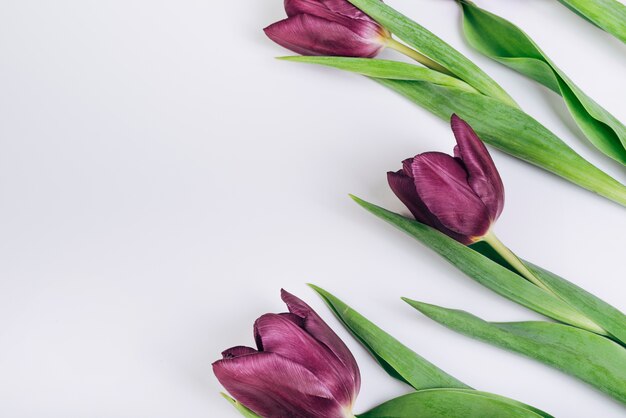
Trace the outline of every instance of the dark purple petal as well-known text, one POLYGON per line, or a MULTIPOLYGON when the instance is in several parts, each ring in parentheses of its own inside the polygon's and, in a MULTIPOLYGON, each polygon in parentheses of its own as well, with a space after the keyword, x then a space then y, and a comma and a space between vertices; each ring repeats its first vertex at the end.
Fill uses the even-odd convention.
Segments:
POLYGON ((243 346, 236 346, 222 352, 222 355, 224 359, 230 359, 238 357, 252 354, 256 354, 258 351, 252 348, 243 346))
POLYGON ((337 14, 356 20, 363 20, 371 22, 376 23, 373 19, 356 7, 346 0, 322 0, 322 3, 330 10, 337 14))
MULTIPOLYGON (((406 206, 413 215, 417 221, 432 227, 459 241, 464 242, 467 238, 447 228, 438 220, 436 216, 432 214, 417 193, 413 178, 405 175, 405 170, 400 170, 399 172, 387 172, 389 186, 402 203, 406 206)), ((404 161, 411 161, 412 164, 413 159, 404 161)))
POLYGON ((281 288, 281 298, 288 308, 291 313, 296 315, 303 319, 303 328, 314 338, 322 344, 336 356, 342 364, 346 371, 343 375, 349 375, 352 379, 352 395, 354 400, 359 393, 361 382, 360 372, 356 361, 349 349, 339 337, 311 307, 299 298, 281 288))
POLYGON ((413 178, 406 175, 404 169, 397 172, 387 172, 388 183, 393 192, 399 199, 409 210, 413 215, 417 221, 431 226, 433 219, 432 214, 431 214, 421 200, 416 190, 413 178))
POLYGON ((305 14, 322 18, 339 24, 349 29, 367 39, 380 37, 385 38, 389 38, 391 34, 367 15, 346 0, 285 0, 285 9, 289 17, 305 14))
POLYGON ((323 18, 327 20, 334 21, 335 13, 329 9, 323 1, 311 0, 284 0, 284 7, 288 17, 290 17, 302 14, 307 14, 323 18))
POLYGON ((454 158, 446 154, 435 152, 420 154, 414 158, 412 166, 415 188, 422 201, 433 215, 447 228, 463 236, 465 239, 460 241, 466 244, 473 242, 475 238, 482 236, 489 231, 491 224, 488 210, 481 200, 474 192, 467 182, 467 173, 462 165, 454 158))
POLYGON ((318 341, 309 333, 295 324, 289 319, 281 315, 273 314, 265 314, 255 322, 255 333, 265 352, 278 354, 304 366, 319 378, 330 391, 335 399, 342 405, 349 405, 353 402, 354 385, 352 376, 348 373, 343 364, 327 347, 318 341))
POLYGON ((350 19, 369 21, 375 23, 371 18, 346 0, 285 0, 283 5, 288 16, 292 16, 300 14, 309 14, 325 18, 329 20, 333 20, 334 15, 350 19))
POLYGON ((488 209, 491 220, 496 221, 502 212, 504 205, 504 197, 505 193, 503 183, 496 167, 486 147, 476 134, 469 124, 456 115, 452 115, 451 122, 452 128, 458 145, 455 149, 455 155, 462 160, 465 167, 468 173, 468 183, 477 196, 478 195, 488 209))
POLYGON ((412 180, 413 176, 413 172, 412 168, 413 158, 409 158, 402 161, 402 172, 403 172, 405 176, 410 177, 412 180))
POLYGON ((311 372, 302 366, 277 354, 267 353, 259 353, 230 359, 219 360, 213 364, 213 371, 220 382, 232 396, 245 406, 263 417, 324 418, 343 418, 342 407, 334 398, 326 386, 311 372))
POLYGON ((376 56, 384 48, 384 44, 375 28, 371 29, 359 27, 357 32, 343 25, 323 18, 307 14, 299 14, 273 24, 264 29, 267 36, 275 42, 284 47, 302 55, 322 55, 370 58, 376 56))

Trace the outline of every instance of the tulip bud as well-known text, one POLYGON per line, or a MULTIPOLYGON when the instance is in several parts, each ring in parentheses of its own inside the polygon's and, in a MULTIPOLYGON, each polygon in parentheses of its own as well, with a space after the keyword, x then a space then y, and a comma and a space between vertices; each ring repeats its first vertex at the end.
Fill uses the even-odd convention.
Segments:
POLYGON ((351 410, 360 388, 360 373, 354 357, 342 341, 320 317, 303 301, 283 290, 281 295, 290 313, 264 315, 255 322, 254 331, 257 349, 246 347, 235 347, 223 352, 223 359, 213 363, 213 370, 219 381, 238 402, 262 417, 341 418, 353 417, 351 410))
POLYGON ((486 235, 503 210, 504 202, 504 186, 493 161, 485 146, 470 126, 470 125, 454 114, 450 122, 458 145, 454 148, 454 157, 443 153, 435 152, 424 153, 403 161, 403 170, 388 173, 388 181, 392 190, 407 207, 418 221, 428 225, 467 245, 480 240, 486 235))
POLYGON ((267 36, 275 42, 286 48, 303 55, 325 55, 370 58, 374 57, 384 48, 391 36, 389 32, 346 0, 285 0, 284 5, 288 18, 273 24, 264 29, 267 36))

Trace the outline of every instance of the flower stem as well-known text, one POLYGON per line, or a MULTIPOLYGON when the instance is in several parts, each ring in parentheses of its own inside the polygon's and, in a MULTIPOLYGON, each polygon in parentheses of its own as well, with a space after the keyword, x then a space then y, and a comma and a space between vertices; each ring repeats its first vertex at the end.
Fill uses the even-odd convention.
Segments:
POLYGON ((529 270, 526 266, 509 248, 505 246, 493 232, 490 232, 482 238, 486 242, 506 261, 522 276, 529 281, 552 295, 557 296, 553 291, 529 270))
POLYGON ((402 43, 397 41, 389 36, 386 46, 418 62, 431 69, 451 76, 455 76, 454 74, 444 67, 426 56, 402 43))
MULTIPOLYGON (((490 246, 523 277, 543 290, 555 297, 569 304, 566 300, 564 300, 538 277, 529 270, 526 266, 509 248, 505 246, 493 232, 490 232, 482 238, 490 246)), ((578 327, 597 334, 607 336, 608 332, 590 319, 576 310, 576 308, 572 306, 572 312, 569 316, 570 325, 578 327)))

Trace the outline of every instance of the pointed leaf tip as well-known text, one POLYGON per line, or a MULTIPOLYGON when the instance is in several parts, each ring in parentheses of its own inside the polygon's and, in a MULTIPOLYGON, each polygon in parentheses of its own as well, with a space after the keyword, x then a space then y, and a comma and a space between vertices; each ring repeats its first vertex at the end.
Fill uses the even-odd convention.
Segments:
POLYGON ((319 289, 321 289, 320 287, 312 283, 306 283, 306 285, 316 291, 319 289))
POLYGON ((430 304, 410 299, 410 298, 403 297, 402 300, 418 311, 426 316, 430 317, 430 314, 437 310, 442 308, 435 305, 430 304))

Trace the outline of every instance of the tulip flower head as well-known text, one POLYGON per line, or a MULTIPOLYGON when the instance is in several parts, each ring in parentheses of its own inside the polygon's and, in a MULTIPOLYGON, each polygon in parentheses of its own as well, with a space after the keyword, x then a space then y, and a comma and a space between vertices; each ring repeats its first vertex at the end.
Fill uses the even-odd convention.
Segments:
POLYGON ((303 55, 324 55, 369 58, 375 57, 386 45, 391 36, 389 32, 346 0, 285 0, 284 5, 288 18, 273 24, 264 29, 267 36, 275 42, 286 48, 303 55))
POLYGON ((223 358, 213 364, 214 373, 220 382, 237 401, 263 418, 280 418, 284 417, 305 418, 353 418, 352 407, 360 388, 360 373, 355 360, 348 348, 323 320, 303 301, 283 290, 281 295, 288 308, 288 313, 262 315, 255 323, 254 332, 257 348, 235 347, 222 352, 223 358))
POLYGON ((504 206, 504 186, 489 152, 469 124, 457 116, 452 114, 451 124, 457 143, 454 152, 454 157, 440 152, 427 152, 404 161, 402 170, 388 173, 388 181, 392 190, 407 207, 418 221, 428 225, 467 245, 478 241, 488 234, 492 225, 499 218, 504 206))

